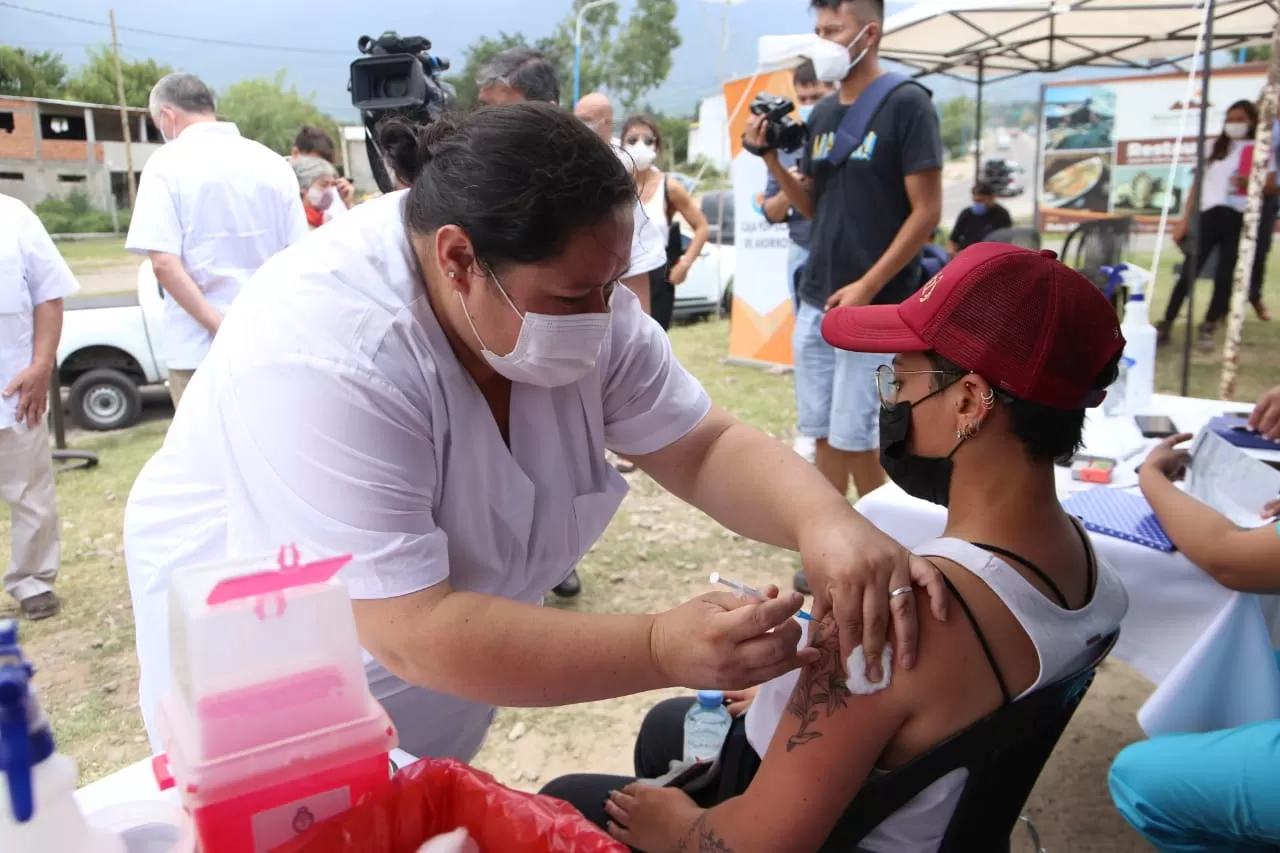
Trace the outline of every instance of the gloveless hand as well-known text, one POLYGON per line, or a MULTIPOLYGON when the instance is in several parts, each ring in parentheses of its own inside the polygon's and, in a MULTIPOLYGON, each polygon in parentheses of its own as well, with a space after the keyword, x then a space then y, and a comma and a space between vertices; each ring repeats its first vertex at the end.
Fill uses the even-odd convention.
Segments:
POLYGON ((1280 441, 1280 385, 1264 393, 1259 399, 1249 418, 1249 428, 1266 438, 1275 441, 1280 441))
POLYGON ((748 120, 743 137, 744 142, 757 148, 763 148, 767 142, 767 116, 753 114, 748 120))
POLYGON ((1172 481, 1177 481, 1184 476, 1190 460, 1190 455, 1188 451, 1175 449, 1177 445, 1193 439, 1193 434, 1183 433, 1166 438, 1153 449, 1140 468, 1153 471, 1172 481))
POLYGON ((26 423, 28 427, 35 428, 42 420, 48 407, 50 381, 52 368, 37 364, 33 364, 18 373, 0 395, 5 400, 18 396, 16 414, 17 423, 26 423))
POLYGON ((796 650, 801 638, 801 626, 792 618, 803 604, 803 597, 796 593, 780 595, 775 587, 769 589, 770 601, 760 602, 725 592, 708 593, 657 616, 654 621, 651 636, 651 652, 656 666, 669 683, 693 689, 735 690, 759 684, 816 660, 819 652, 814 649, 796 650))
POLYGON ((906 587, 922 587, 927 591, 934 616, 945 621, 950 597, 940 572, 928 561, 913 554, 850 509, 834 517, 813 519, 800 534, 799 548, 804 570, 814 595, 813 617, 816 622, 830 614, 835 620, 839 634, 841 662, 846 661, 855 648, 862 644, 867 662, 867 676, 872 682, 881 680, 880 663, 892 620, 897 665, 909 670, 915 665, 918 640, 918 618, 915 595, 907 594, 890 597, 890 591, 906 587))
POLYGON ((870 304, 873 293, 859 280, 836 291, 827 301, 825 307, 827 311, 838 307, 861 306, 870 304))
POLYGON ((691 264, 683 258, 672 266, 668 272, 668 280, 670 284, 678 286, 686 281, 691 264))

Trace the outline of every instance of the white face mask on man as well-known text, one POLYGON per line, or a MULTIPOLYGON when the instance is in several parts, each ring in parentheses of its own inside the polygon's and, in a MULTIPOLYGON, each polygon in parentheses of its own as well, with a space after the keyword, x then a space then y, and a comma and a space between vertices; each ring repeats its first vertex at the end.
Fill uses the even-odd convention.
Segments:
POLYGON ((480 335, 461 295, 458 296, 474 335, 479 342, 486 362, 498 373, 510 381, 547 388, 561 387, 578 382, 594 368, 602 345, 610 327, 611 317, 610 312, 569 315, 547 315, 528 312, 521 314, 496 276, 490 273, 505 301, 522 321, 521 329, 514 347, 508 355, 498 355, 489 349, 480 335))
POLYGON ((869 48, 865 47, 854 57, 850 59, 850 51, 865 36, 870 24, 863 27, 848 45, 833 40, 821 39, 814 45, 808 58, 812 61, 817 79, 829 83, 841 83, 867 54, 869 48))
POLYGON ((331 205, 332 199, 332 195, 328 189, 313 186, 307 190, 307 201, 312 208, 318 210, 325 210, 331 205))

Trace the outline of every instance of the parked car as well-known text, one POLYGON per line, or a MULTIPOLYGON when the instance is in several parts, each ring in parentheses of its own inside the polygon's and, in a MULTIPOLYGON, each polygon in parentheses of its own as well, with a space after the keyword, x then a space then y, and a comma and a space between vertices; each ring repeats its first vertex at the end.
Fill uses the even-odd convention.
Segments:
POLYGON ((167 369, 161 346, 163 299, 150 263, 146 261, 139 267, 136 293, 67 299, 57 362, 62 386, 70 389, 69 408, 72 419, 80 427, 92 430, 120 429, 136 423, 142 412, 141 387, 166 383, 167 369))
MULTIPOLYGON (((729 313, 731 305, 731 293, 736 260, 736 251, 734 245, 734 211, 732 190, 714 190, 702 195, 700 207, 709 224, 709 239, 690 271, 685 282, 676 288, 673 315, 675 320, 688 321, 729 313)), ((682 224, 682 238, 687 249, 690 238, 687 227, 682 224)))

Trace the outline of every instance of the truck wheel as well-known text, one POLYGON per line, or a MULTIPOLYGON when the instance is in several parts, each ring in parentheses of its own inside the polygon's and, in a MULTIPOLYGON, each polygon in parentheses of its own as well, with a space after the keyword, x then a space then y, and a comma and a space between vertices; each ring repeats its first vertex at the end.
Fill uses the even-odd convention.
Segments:
POLYGON ((75 380, 71 387, 69 404, 71 417, 80 428, 98 431, 120 429, 133 425, 141 416, 142 402, 140 392, 131 378, 125 374, 108 368, 90 370, 75 380))

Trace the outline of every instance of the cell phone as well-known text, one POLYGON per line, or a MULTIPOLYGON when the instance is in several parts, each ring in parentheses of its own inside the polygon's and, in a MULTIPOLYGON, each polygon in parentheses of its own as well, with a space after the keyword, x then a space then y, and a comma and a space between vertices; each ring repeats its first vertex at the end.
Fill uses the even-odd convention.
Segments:
POLYGON ((1177 434, 1178 430, 1172 419, 1164 415, 1149 416, 1139 415, 1134 417, 1136 424, 1144 438, 1166 438, 1177 434))

